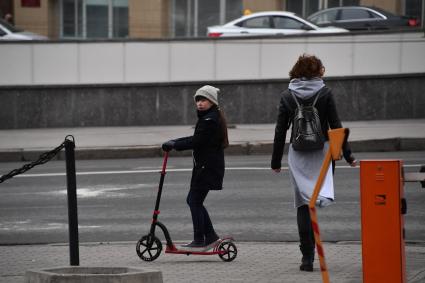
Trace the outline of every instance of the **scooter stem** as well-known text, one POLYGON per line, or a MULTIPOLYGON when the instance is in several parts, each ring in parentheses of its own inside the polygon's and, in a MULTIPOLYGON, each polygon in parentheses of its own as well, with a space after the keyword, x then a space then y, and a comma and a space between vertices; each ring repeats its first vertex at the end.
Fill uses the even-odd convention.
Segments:
POLYGON ((157 221, 159 213, 160 213, 159 208, 162 192, 163 185, 166 172, 165 173, 168 159, 168 152, 164 152, 164 157, 160 180, 158 190, 155 206, 155 208, 153 214, 151 227, 150 232, 150 234, 154 235, 155 228, 155 224, 157 221))
POLYGON ((163 162, 162 168, 161 175, 165 175, 165 172, 167 164, 169 152, 165 151, 163 162))

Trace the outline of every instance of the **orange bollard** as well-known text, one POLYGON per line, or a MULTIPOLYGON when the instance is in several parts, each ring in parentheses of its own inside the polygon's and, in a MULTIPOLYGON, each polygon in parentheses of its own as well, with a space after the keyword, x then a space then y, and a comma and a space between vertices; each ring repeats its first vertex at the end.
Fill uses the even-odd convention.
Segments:
POLYGON ((402 160, 361 160, 360 165, 361 209, 362 252, 363 266, 363 283, 379 282, 394 283, 403 283, 407 282, 406 278, 405 267, 404 224, 404 214, 406 210, 403 185, 402 160))
POLYGON ((317 251, 319 258, 320 266, 322 277, 323 282, 328 283, 330 282, 329 275, 326 264, 323 246, 321 241, 319 228, 315 206, 317 198, 319 194, 327 171, 332 160, 337 160, 341 159, 341 153, 342 147, 344 143, 348 138, 349 130, 345 128, 339 128, 339 129, 328 130, 329 142, 330 146, 322 164, 322 165, 312 196, 310 200, 309 205, 310 216, 314 233, 317 251))

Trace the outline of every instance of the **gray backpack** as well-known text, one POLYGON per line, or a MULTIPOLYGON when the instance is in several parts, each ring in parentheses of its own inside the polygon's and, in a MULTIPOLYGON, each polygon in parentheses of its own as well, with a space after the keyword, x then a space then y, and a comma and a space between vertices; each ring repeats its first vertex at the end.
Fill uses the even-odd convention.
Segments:
POLYGON ((292 141, 291 141, 293 149, 297 151, 310 151, 322 149, 324 145, 324 138, 321 127, 321 123, 319 117, 317 109, 316 110, 315 105, 319 96, 319 92, 315 94, 314 102, 310 105, 304 105, 301 100, 301 104, 297 99, 295 95, 289 90, 296 103, 297 107, 294 112, 294 115, 292 121, 292 141))

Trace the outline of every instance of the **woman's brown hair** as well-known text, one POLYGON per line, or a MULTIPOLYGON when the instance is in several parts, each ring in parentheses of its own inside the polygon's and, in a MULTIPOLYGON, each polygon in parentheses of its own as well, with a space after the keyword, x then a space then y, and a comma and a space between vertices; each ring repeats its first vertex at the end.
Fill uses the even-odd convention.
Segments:
POLYGON ((289 73, 290 79, 298 78, 302 78, 311 79, 315 77, 319 77, 323 76, 324 71, 324 67, 320 59, 313 55, 304 54, 299 57, 297 61, 289 73))

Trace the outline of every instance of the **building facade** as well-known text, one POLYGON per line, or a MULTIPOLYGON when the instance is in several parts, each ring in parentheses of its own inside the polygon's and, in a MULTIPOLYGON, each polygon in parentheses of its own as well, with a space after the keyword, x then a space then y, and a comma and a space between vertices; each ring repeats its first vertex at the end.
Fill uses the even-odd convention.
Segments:
POLYGON ((45 35, 52 39, 85 39, 108 38, 159 38, 198 37, 205 36, 207 27, 213 25, 223 24, 242 15, 248 11, 253 12, 273 10, 285 10, 294 12, 305 17, 318 10, 326 8, 339 6, 358 5, 376 6, 397 14, 403 14, 417 17, 423 20, 425 0, 1 0, 0 14, 1 18, 9 12, 13 15, 15 25, 26 30, 45 35))

